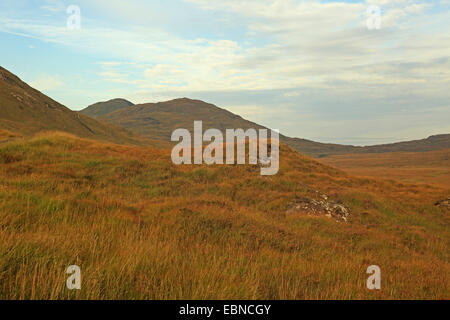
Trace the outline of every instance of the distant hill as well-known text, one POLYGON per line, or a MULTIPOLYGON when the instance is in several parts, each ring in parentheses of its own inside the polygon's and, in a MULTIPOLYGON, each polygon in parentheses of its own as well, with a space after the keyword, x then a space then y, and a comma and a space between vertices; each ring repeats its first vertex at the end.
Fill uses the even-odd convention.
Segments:
POLYGON ((439 134, 430 136, 424 139, 401 142, 362 147, 358 147, 363 150, 363 153, 374 153, 397 152, 420 152, 438 150, 450 148, 450 134, 439 134))
POLYGON ((450 134, 441 134, 437 135, 433 135, 424 139, 377 145, 369 146, 357 146, 321 143, 303 139, 295 138, 288 138, 284 141, 294 149, 300 151, 301 149, 305 153, 315 157, 324 157, 337 154, 362 154, 375 153, 398 152, 424 152, 436 150, 441 150, 450 148, 450 134))
POLYGON ((124 143, 141 144, 140 139, 124 129, 110 124, 104 123, 73 111, 55 101, 28 85, 6 69, 0 67, 0 129, 20 134, 25 136, 29 136, 42 131, 64 131, 81 137, 107 141, 118 143, 124 143))
POLYGON ((95 103, 80 111, 80 113, 84 114, 90 117, 96 118, 111 112, 134 105, 133 103, 125 99, 117 98, 118 99, 113 99, 103 102, 99 102, 95 103))
MULTIPOLYGON (((125 128, 138 134, 153 138, 169 140, 172 132, 178 128, 185 128, 193 131, 193 120, 202 120, 204 128, 216 128, 223 131, 227 128, 241 128, 245 129, 252 128, 258 129, 266 127, 244 119, 240 116, 206 102, 184 98, 164 102, 140 104, 126 107, 101 115, 99 119, 125 128)), ((428 137, 427 139, 364 147, 317 142, 305 139, 288 137, 281 134, 280 139, 294 149, 302 153, 315 157, 323 157, 335 154, 363 153, 402 152, 420 152, 450 148, 450 134, 445 134, 428 137)), ((104 112, 99 110, 105 110, 103 104, 95 104, 89 107, 91 114, 104 112)))
POLYGON ((193 124, 194 120, 203 120, 203 128, 216 128, 222 130, 229 128, 265 128, 255 123, 248 121, 237 115, 211 104, 198 100, 194 100, 186 98, 181 98, 164 102, 140 104, 132 106, 109 113, 100 117, 99 119, 121 126, 141 135, 160 139, 169 140, 173 131, 178 128, 185 128, 193 131, 193 124))

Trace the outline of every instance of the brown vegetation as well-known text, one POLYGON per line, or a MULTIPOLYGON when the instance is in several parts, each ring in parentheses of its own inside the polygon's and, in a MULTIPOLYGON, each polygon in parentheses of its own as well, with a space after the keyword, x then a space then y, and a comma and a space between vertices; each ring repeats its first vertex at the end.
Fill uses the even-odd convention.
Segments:
POLYGON ((386 179, 392 179, 408 183, 418 183, 439 185, 443 187, 450 188, 450 149, 441 150, 426 152, 407 153, 403 152, 375 154, 358 154, 336 155, 320 159, 320 161, 343 170, 353 175, 383 178, 386 179))
POLYGON ((293 151, 285 145, 281 145, 280 172, 274 176, 261 176, 256 165, 172 165, 169 150, 107 144, 63 134, 53 134, 0 145, 0 298, 5 299, 276 299, 448 299, 450 290, 449 239, 449 211, 433 204, 448 195, 448 189, 351 176, 293 151), (330 202, 341 203, 352 212, 347 222, 339 222, 328 217, 298 214, 288 210, 293 200, 317 197, 317 191, 327 195, 330 202), (80 265, 82 273, 82 289, 70 291, 65 287, 66 269, 71 264, 80 265), (373 264, 380 265, 382 273, 382 289, 373 291, 366 289, 366 268, 373 264))

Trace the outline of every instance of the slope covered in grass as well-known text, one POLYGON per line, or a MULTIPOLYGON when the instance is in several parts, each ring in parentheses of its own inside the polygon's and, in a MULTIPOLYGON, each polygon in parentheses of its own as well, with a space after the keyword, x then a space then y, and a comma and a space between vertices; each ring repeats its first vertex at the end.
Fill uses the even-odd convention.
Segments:
POLYGON ((0 145, 0 298, 65 299, 168 299, 270 299, 449 298, 449 212, 432 204, 450 191, 435 187, 402 184, 392 181, 356 178, 294 152, 285 145, 281 146, 279 174, 272 176, 260 176, 258 167, 250 165, 226 165, 218 166, 172 165, 169 150, 105 144, 64 134, 52 134, 0 145), (315 198, 318 190, 334 201, 339 201, 351 209, 350 220, 346 224, 324 216, 285 213, 295 198, 315 198), (82 290, 66 290, 66 268, 73 264, 80 265, 82 274, 82 290), (366 268, 374 264, 380 266, 382 273, 382 290, 371 291, 366 288, 366 268))
POLYGON ((64 131, 81 137, 125 144, 136 144, 141 145, 147 143, 146 139, 134 136, 129 132, 122 128, 117 127, 113 125, 101 122, 79 113, 73 111, 31 87, 10 72, 0 66, 0 129, 16 132, 26 136, 31 136, 34 134, 45 131, 64 131))

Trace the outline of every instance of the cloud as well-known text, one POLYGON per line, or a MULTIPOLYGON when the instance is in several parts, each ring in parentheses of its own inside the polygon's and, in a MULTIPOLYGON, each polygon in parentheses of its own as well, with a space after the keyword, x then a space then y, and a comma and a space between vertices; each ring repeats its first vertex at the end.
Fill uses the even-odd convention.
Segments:
MULTIPOLYGON (((248 32, 255 37, 269 40, 265 43, 249 45, 229 39, 182 39, 160 29, 151 29, 137 25, 125 28, 101 26, 90 18, 83 17, 83 26, 81 30, 67 30, 64 24, 37 20, 21 20, 5 17, 0 21, 0 30, 16 34, 25 34, 32 37, 77 48, 85 51, 119 60, 137 62, 142 69, 132 81, 141 88, 170 89, 175 86, 182 91, 287 89, 308 86, 330 87, 338 83, 391 83, 413 85, 421 82, 417 75, 383 73, 385 64, 395 64, 400 55, 403 62, 420 62, 431 63, 437 59, 450 55, 450 46, 442 46, 443 41, 450 38, 450 30, 443 30, 438 34, 433 34, 421 26, 433 28, 428 19, 417 14, 423 11, 430 5, 424 2, 400 1, 370 1, 385 6, 381 30, 369 31, 365 26, 365 11, 368 4, 337 2, 324 3, 316 1, 307 2, 256 0, 241 1, 191 0, 190 2, 205 10, 236 13, 238 19, 247 19, 248 32)), ((126 81, 123 74, 110 70, 98 73, 110 81, 126 81)), ((104 61, 103 68, 119 66, 104 61)), ((114 2, 113 9, 118 11, 121 7, 119 2, 114 2)), ((450 16, 443 13, 441 18, 450 16)))
POLYGON ((41 5, 40 8, 52 14, 64 12, 66 7, 64 6, 63 2, 62 2, 58 0, 47 0, 43 2, 46 4, 41 5))

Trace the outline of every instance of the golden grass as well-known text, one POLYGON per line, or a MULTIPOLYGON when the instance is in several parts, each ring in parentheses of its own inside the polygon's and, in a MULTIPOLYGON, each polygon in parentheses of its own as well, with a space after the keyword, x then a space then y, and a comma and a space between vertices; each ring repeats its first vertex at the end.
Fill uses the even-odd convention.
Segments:
POLYGON ((20 134, 6 130, 0 129, 0 144, 4 143, 18 139, 23 138, 20 134))
POLYGON ((448 299, 450 290, 449 279, 449 212, 432 205, 435 201, 448 195, 448 189, 432 186, 403 184, 399 182, 352 177, 341 171, 321 164, 282 145, 280 157, 280 172, 275 176, 260 176, 258 167, 249 165, 202 166, 188 165, 174 166, 170 160, 170 150, 105 144, 68 135, 54 133, 29 140, 9 143, 0 146, 0 299, 386 299, 448 299), (349 223, 340 223, 328 218, 285 214, 289 202, 296 197, 313 197, 317 189, 350 207, 352 214, 349 223), (80 265, 82 273, 82 289, 70 291, 65 286, 65 269, 72 264, 80 265), (382 273, 382 289, 376 292, 366 289, 366 268, 372 264, 380 265, 382 273))
POLYGON ((353 175, 393 179, 408 183, 419 183, 439 185, 450 189, 450 149, 434 151, 424 152, 401 152, 374 154, 355 154, 335 155, 319 159, 318 161, 341 169, 353 175))

